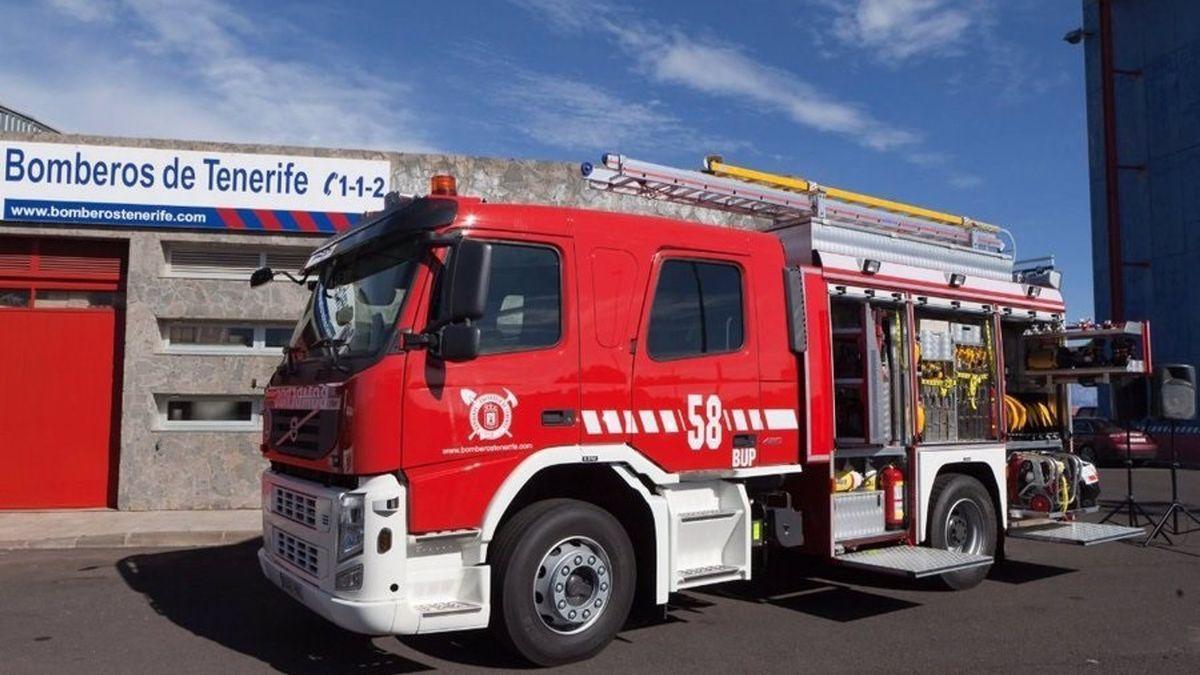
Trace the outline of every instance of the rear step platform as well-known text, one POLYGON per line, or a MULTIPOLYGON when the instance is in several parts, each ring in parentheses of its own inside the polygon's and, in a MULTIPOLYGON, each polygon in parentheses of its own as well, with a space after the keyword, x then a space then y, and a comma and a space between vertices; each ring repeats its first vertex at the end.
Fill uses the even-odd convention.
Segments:
POLYGON ((957 552, 932 548, 904 545, 872 549, 840 554, 834 557, 835 561, 848 566, 889 574, 916 578, 920 578, 988 565, 993 562, 992 556, 957 552))
POLYGON ((1143 536, 1147 533, 1143 528, 1116 525, 1081 522, 1071 522, 1019 528, 1010 528, 1007 533, 1007 537, 1047 542, 1075 544, 1086 546, 1143 536))

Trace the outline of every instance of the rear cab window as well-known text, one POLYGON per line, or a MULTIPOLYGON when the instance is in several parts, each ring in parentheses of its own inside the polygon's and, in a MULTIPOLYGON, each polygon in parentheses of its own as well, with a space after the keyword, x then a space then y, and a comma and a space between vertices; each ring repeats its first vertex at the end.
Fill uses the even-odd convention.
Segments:
POLYGON ((662 265, 654 295, 647 338, 647 351, 654 360, 667 360, 739 351, 744 342, 744 317, 741 270, 732 264, 691 260, 667 260, 662 265))

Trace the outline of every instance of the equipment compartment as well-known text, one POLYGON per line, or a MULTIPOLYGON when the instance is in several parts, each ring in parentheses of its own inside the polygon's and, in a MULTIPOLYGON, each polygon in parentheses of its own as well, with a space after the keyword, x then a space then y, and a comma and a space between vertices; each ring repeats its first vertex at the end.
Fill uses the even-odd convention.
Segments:
POLYGON ((1147 374, 1150 370, 1149 341, 1149 326, 1145 322, 1095 323, 1085 322, 1076 325, 1042 324, 1033 327, 1022 334, 1022 356, 1019 365, 1024 377, 1041 379, 1046 382, 1107 382, 1114 376, 1147 374))
POLYGON ((1025 366, 1029 359, 1028 350, 1030 344, 1024 337, 1032 333, 1048 333, 1051 329, 1048 323, 1035 324, 1027 321, 1008 320, 1002 324, 1002 341, 1005 370, 1004 374, 1005 392, 1003 399, 1004 428, 1010 450, 1027 449, 1057 450, 1063 448, 1063 434, 1069 423, 1069 401, 1063 384, 1032 376, 1025 366))
POLYGON ((905 484, 909 479, 907 458, 902 449, 893 447, 872 450, 862 449, 838 450, 835 462, 837 468, 832 475, 831 514, 834 543, 844 543, 852 547, 868 539, 903 537, 908 521, 909 506, 905 484))
POLYGON ((988 321, 959 317, 948 319, 940 315, 918 315, 918 361, 920 404, 918 412, 918 433, 923 441, 930 443, 988 440, 996 437, 995 410, 996 383, 994 374, 995 352, 991 326, 988 321))

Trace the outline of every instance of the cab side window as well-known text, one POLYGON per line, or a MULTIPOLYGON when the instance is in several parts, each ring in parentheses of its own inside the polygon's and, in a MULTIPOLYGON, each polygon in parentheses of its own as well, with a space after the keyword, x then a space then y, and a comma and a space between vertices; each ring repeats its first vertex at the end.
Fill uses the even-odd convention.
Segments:
POLYGON ((741 273, 738 267, 729 264, 683 260, 668 260, 662 264, 651 309, 647 341, 648 354, 656 361, 735 351, 742 347, 744 335, 743 305, 741 273))
POLYGON ((492 266, 485 313, 476 324, 481 328, 480 354, 528 350, 549 347, 557 343, 561 335, 561 276, 559 256, 553 249, 543 247, 493 243, 492 266))

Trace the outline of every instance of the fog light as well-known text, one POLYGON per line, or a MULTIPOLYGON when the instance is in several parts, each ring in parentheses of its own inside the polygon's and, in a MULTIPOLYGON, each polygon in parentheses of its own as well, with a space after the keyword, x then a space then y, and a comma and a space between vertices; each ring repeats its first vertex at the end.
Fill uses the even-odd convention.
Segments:
POLYGON ((363 582, 363 566, 359 564, 338 573, 335 578, 335 589, 340 591, 357 590, 361 589, 363 582))
POLYGON ((384 528, 380 530, 377 539, 377 552, 381 554, 388 552, 392 545, 392 534, 390 528, 384 528))

